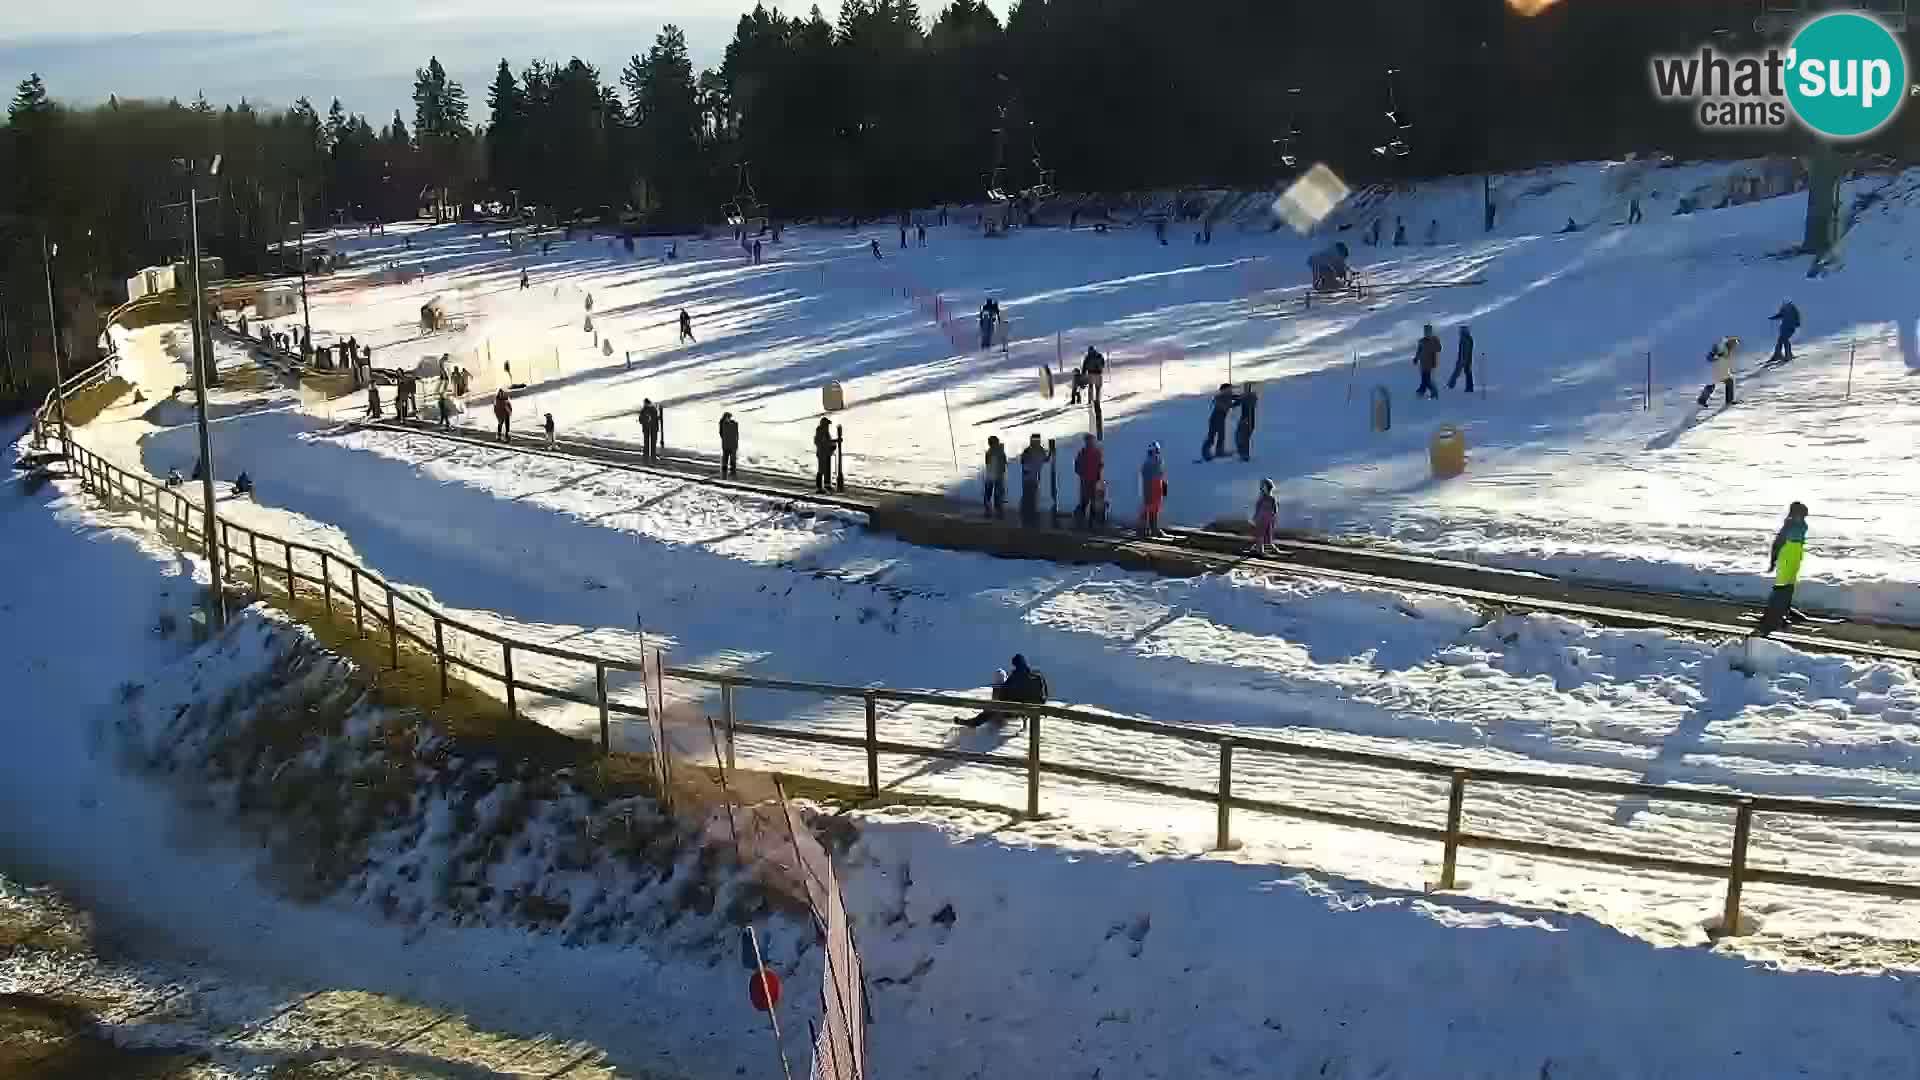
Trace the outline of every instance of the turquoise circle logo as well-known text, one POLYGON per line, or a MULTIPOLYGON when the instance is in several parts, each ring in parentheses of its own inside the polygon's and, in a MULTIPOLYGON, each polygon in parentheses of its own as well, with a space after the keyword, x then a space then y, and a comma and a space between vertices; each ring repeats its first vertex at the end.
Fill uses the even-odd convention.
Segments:
POLYGON ((1794 112, 1813 132, 1835 139, 1855 139, 1873 134, 1893 117, 1907 93, 1907 62, 1900 40, 1875 18, 1852 12, 1837 12, 1815 18, 1802 27, 1792 41, 1788 58, 1787 98, 1794 112))

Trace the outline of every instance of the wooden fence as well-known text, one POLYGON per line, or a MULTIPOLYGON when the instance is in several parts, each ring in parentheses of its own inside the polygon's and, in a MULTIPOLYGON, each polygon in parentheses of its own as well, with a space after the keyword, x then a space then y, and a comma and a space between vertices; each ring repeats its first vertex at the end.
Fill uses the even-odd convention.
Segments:
MULTIPOLYGON (((977 710, 988 704, 975 697, 767 678, 669 665, 662 676, 718 687, 729 765, 738 735, 862 750, 866 760, 866 789, 881 794, 881 754, 939 759, 1025 772, 1027 816, 1041 815, 1042 777, 1059 776, 1215 806, 1217 847, 1230 847, 1232 813, 1242 810, 1442 844, 1438 889, 1455 888, 1458 853, 1463 847, 1726 881, 1723 927, 1735 930, 1743 885, 1761 883, 1907 900, 1920 899, 1920 884, 1807 873, 1749 865, 1749 848, 1755 814, 1791 815, 1826 820, 1920 825, 1920 808, 1743 794, 1739 792, 1471 767, 1047 705, 994 704, 994 708, 1026 720, 1026 746, 1019 756, 883 740, 878 723, 878 702, 918 704, 977 710), (1468 794, 1474 784, 1611 796, 1730 809, 1734 815, 1726 862, 1675 858, 1471 832, 1463 826, 1468 794), (1234 794, 1235 757, 1251 754, 1371 768, 1449 782, 1445 826, 1435 827, 1234 794), (1218 782, 1212 791, 1044 759, 1042 755, 1044 721, 1075 723, 1211 747, 1218 760, 1218 782), (739 721, 735 703, 740 689, 801 693, 864 702, 865 728, 861 734, 806 731, 739 721)), ((599 655, 513 638, 452 617, 341 555, 239 525, 216 516, 226 577, 251 583, 264 600, 272 589, 293 600, 312 587, 330 612, 350 605, 361 636, 386 636, 391 664, 398 667, 403 636, 430 654, 438 665, 443 700, 454 668, 501 687, 508 716, 519 717, 518 693, 525 691, 598 709, 600 749, 611 749, 610 716, 646 717, 646 710, 609 697, 608 671, 640 672, 641 660, 599 655), (531 656, 574 662, 594 670, 595 691, 590 695, 530 681, 515 674, 515 658, 531 656), (499 665, 448 640, 456 632, 486 644, 499 665)), ((125 502, 194 545, 204 536, 204 507, 181 491, 112 463, 76 443, 66 447, 70 467, 96 497, 125 502)), ((51 393, 35 419, 35 441, 59 440, 51 393)), ((67 381, 60 392, 71 395, 105 378, 105 361, 67 381)))

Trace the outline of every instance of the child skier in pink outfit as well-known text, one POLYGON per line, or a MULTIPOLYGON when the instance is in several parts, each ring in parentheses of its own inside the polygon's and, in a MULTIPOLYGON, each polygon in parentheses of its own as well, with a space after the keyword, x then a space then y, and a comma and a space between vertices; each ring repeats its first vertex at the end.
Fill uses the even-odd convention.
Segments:
POLYGON ((1270 479, 1262 479, 1253 514, 1253 523, 1255 527, 1255 553, 1268 554, 1278 552, 1274 537, 1277 515, 1277 502, 1273 494, 1274 482, 1270 479))

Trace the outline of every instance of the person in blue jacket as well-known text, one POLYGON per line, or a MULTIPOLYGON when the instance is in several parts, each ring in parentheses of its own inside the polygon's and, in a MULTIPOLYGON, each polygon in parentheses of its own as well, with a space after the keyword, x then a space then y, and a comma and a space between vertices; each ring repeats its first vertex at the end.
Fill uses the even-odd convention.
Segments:
POLYGON ((1795 358, 1790 344, 1792 337, 1801 324, 1801 316, 1796 306, 1791 300, 1786 300, 1774 315, 1769 317, 1769 321, 1775 321, 1779 323, 1778 337, 1775 348, 1769 362, 1774 364, 1790 362, 1795 358))

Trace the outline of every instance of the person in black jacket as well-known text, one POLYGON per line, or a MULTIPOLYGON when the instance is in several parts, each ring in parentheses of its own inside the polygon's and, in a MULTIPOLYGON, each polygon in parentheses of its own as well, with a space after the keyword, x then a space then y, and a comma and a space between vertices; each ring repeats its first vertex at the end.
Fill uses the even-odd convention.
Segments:
MULTIPOLYGON (((1011 674, 1004 671, 996 672, 992 695, 993 701, 1027 704, 1046 704, 1050 696, 1050 689, 1043 674, 1029 667, 1023 655, 1017 654, 1013 657, 1011 674)), ((960 723, 970 727, 976 727, 985 723, 998 723, 1015 714, 989 708, 960 723)))
POLYGON ((1256 427, 1257 397, 1254 383, 1248 382, 1243 384, 1241 392, 1237 400, 1239 409, 1235 432, 1235 443, 1238 455, 1242 461, 1250 461, 1252 437, 1256 427))
POLYGON ((1008 469, 1008 458, 1005 448, 996 436, 989 436, 987 449, 984 458, 983 476, 985 515, 990 518, 1004 518, 1006 495, 1006 477, 1008 469))
POLYGON ((643 460, 648 463, 654 463, 657 459, 662 416, 659 409, 649 398, 643 400, 643 405, 638 414, 638 422, 642 428, 643 438, 643 460))
POLYGON ((1212 400, 1207 429, 1201 452, 1202 459, 1209 461, 1216 457, 1223 457, 1227 454, 1225 429, 1227 417, 1237 403, 1238 399, 1230 383, 1222 383, 1212 400))
POLYGON ((816 454, 816 493, 829 493, 833 487, 833 460, 838 444, 834 436, 830 420, 823 415, 815 431, 813 441, 816 454))
POLYGON ((1104 373, 1107 361, 1105 357, 1094 347, 1090 345, 1082 361, 1081 369, 1086 376, 1089 400, 1096 403, 1101 401, 1104 373))
POLYGON ((1431 324, 1425 324, 1423 334, 1417 346, 1413 362, 1420 372, 1420 382, 1416 392, 1416 397, 1429 396, 1436 400, 1439 396, 1437 388, 1433 382, 1433 375, 1438 363, 1443 347, 1431 324))
POLYGON ((721 446, 721 478, 737 478, 737 459, 739 439, 739 425, 730 412, 725 412, 719 422, 719 434, 721 446))
POLYGON ((1462 325, 1459 331, 1456 363, 1449 377, 1447 385, 1449 389, 1453 389, 1457 380, 1464 376, 1465 382, 1465 392, 1470 395, 1474 392, 1473 370, 1474 342, 1468 326, 1462 325))
POLYGON ((690 315, 685 309, 681 309, 678 314, 679 332, 679 339, 681 344, 689 343, 695 341, 690 315))

